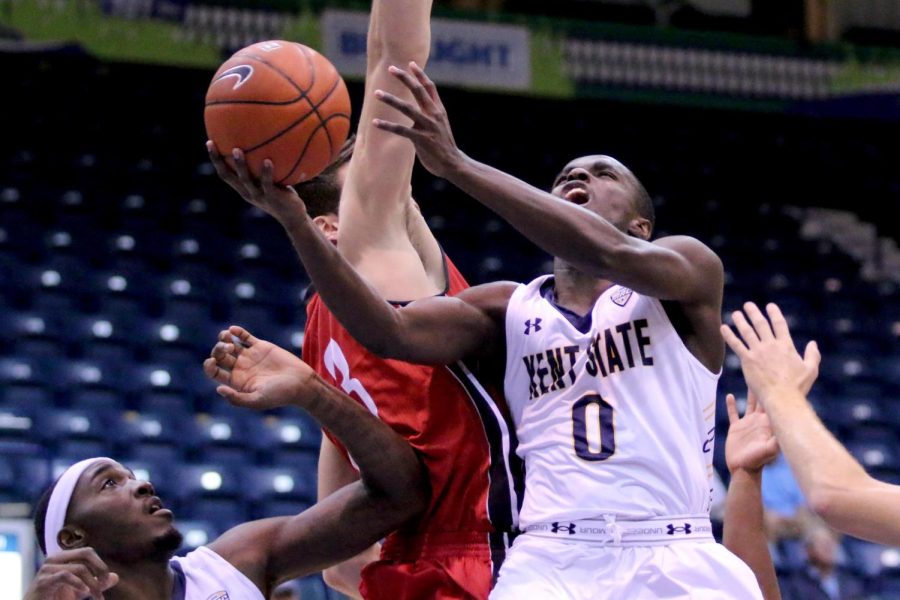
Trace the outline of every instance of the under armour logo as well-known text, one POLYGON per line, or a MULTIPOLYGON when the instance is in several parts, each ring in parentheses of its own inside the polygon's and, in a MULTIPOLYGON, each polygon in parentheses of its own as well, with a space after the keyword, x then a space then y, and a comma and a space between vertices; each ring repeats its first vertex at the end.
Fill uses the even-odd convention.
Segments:
POLYGON ((562 531, 568 532, 568 534, 573 535, 575 534, 575 523, 570 523, 567 525, 562 525, 558 522, 553 522, 551 525, 551 533, 559 533, 562 531))
POLYGON ((533 323, 531 319, 525 321, 525 335, 529 335, 532 330, 538 333, 541 329, 540 324, 542 320, 541 318, 535 318, 533 323))
POLYGON ((667 532, 668 535, 673 535, 677 532, 678 533, 691 534, 691 524, 685 523, 683 527, 676 527, 672 524, 668 524, 667 527, 668 531, 667 532))

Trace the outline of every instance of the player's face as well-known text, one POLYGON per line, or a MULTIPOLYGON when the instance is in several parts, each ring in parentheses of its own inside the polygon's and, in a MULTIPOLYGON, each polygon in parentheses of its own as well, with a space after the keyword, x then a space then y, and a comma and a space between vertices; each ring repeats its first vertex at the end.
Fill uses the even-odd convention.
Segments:
POLYGON ((554 181, 551 193, 562 199, 584 207, 600 215, 623 231, 627 231, 629 223, 635 212, 632 197, 634 189, 633 176, 627 168, 618 161, 606 155, 593 155, 575 159, 565 166, 554 181))
POLYGON ((84 532, 86 545, 92 547, 102 558, 124 562, 154 558, 167 559, 181 545, 181 534, 173 527, 173 513, 165 508, 149 482, 137 480, 132 472, 114 461, 103 461, 91 466, 81 475, 70 503, 68 523, 76 526, 84 532))

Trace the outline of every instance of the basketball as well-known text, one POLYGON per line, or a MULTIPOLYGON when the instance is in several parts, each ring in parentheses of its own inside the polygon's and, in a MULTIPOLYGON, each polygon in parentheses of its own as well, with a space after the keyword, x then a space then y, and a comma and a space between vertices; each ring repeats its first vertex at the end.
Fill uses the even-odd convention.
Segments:
POLYGON ((259 178, 265 158, 271 159, 274 167, 273 178, 277 184, 290 185, 313 178, 326 168, 337 155, 349 132, 350 124, 350 100, 345 84, 335 67, 321 54, 302 44, 278 40, 256 43, 240 50, 222 64, 213 77, 206 95, 204 117, 207 134, 232 168, 231 150, 236 147, 244 151, 250 172, 259 178))

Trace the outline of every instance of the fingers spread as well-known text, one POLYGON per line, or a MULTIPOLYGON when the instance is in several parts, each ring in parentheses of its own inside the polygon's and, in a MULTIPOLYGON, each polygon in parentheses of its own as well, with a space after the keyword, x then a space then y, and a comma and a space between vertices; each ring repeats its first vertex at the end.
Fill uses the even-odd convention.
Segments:
POLYGON ((428 111, 434 109, 434 103, 420 81, 410 73, 404 70, 393 66, 388 70, 403 83, 412 93, 417 102, 422 109, 428 111))
POLYGON ((418 64, 413 61, 409 65, 410 70, 423 87, 432 101, 437 106, 442 106, 442 103, 438 94, 437 89, 433 81, 429 78, 425 72, 418 64))
POLYGON ((787 321, 780 309, 777 305, 773 303, 766 304, 766 310, 773 330, 776 338, 791 341, 792 340, 787 321))
POLYGON ((732 315, 734 325, 740 334, 744 342, 748 348, 752 349, 757 345, 760 340, 756 332, 741 311, 735 311, 732 315))
POLYGON ((241 184, 249 191, 253 191, 256 187, 252 177, 249 172, 244 153, 239 149, 235 148, 232 152, 233 159, 235 164, 235 170, 241 184))
POLYGON ((386 121, 379 119, 373 119, 373 125, 378 128, 411 140, 414 141, 419 138, 420 134, 411 128, 392 122, 386 121))
POLYGON ((748 349, 728 325, 720 325, 721 334, 726 343, 731 349, 731 350, 737 354, 739 358, 743 358, 748 349))
POLYGON ((821 354, 818 347, 817 342, 813 340, 809 342, 806 346, 803 359, 807 365, 818 370, 821 360, 821 354))
POLYGON ((233 188, 239 191, 236 186, 240 185, 238 178, 234 172, 227 165, 224 159, 220 154, 212 141, 208 141, 206 145, 210 159, 218 176, 233 188))
POLYGON ((766 318, 755 303, 748 302, 744 304, 744 311, 753 325, 755 331, 760 340, 765 341, 773 339, 774 337, 770 324, 766 318))
POLYGON ((377 99, 395 109, 412 120, 417 125, 421 127, 427 125, 427 120, 424 114, 418 109, 408 102, 390 93, 380 90, 376 90, 375 95, 377 99))

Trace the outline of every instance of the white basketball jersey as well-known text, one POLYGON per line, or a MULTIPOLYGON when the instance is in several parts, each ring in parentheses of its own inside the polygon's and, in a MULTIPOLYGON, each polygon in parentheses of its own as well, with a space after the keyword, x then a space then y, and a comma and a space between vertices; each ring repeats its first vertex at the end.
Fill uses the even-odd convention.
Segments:
POLYGON ((603 292, 578 330, 552 301, 552 278, 544 276, 517 288, 509 302, 506 319, 507 359, 504 390, 519 438, 518 452, 526 464, 525 496, 519 524, 524 529, 535 523, 597 519, 609 514, 626 521, 672 516, 708 514, 710 503, 717 375, 709 371, 686 348, 658 300, 616 285, 603 292))
POLYGON ((183 557, 171 559, 176 573, 176 583, 172 600, 265 600, 257 586, 230 563, 213 551, 205 547, 200 547, 183 557))

